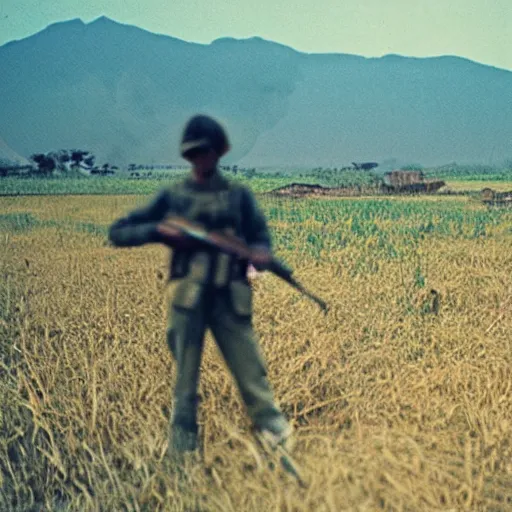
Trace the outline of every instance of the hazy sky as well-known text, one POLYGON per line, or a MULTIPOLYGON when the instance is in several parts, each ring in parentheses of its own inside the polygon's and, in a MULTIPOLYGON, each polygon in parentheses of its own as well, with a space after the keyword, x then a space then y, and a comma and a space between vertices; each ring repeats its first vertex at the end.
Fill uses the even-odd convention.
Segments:
POLYGON ((42 29, 50 23, 79 17, 87 22, 102 15, 155 32, 166 34, 190 41, 208 43, 217 38, 227 36, 242 38, 256 35, 285 44, 304 52, 330 52, 351 53, 368 56, 379 56, 390 53, 414 56, 458 55, 483 63, 512 70, 512 0, 298 0, 292 1, 260 0, 0 0, 0 45, 10 40, 23 38, 42 29))

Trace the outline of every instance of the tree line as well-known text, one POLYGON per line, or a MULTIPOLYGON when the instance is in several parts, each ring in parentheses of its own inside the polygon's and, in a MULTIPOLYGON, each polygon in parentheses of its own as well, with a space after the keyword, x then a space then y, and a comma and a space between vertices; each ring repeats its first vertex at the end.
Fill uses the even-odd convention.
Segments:
POLYGON ((73 149, 71 150, 62 150, 45 153, 38 153, 31 155, 30 159, 36 164, 38 173, 42 175, 49 175, 56 171, 64 172, 74 170, 83 170, 88 171, 92 174, 113 174, 118 167, 106 163, 100 166, 95 165, 96 157, 87 150, 73 149))
POLYGON ((100 166, 96 165, 96 157, 89 151, 78 149, 63 149, 56 151, 52 151, 45 153, 35 153, 30 156, 30 165, 17 165, 7 161, 0 160, 0 177, 4 177, 8 175, 32 175, 44 177, 50 176, 57 172, 63 174, 69 172, 82 170, 91 174, 106 175, 115 173, 113 172, 119 168, 106 163, 100 166))

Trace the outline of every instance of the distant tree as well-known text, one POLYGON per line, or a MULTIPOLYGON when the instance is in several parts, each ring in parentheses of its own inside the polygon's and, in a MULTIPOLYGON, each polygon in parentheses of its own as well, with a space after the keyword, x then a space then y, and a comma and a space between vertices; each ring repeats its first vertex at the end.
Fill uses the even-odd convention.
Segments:
POLYGON ((133 171, 136 169, 136 164, 132 163, 130 163, 128 167, 128 170, 132 172, 133 171))
POLYGON ((83 163, 88 167, 90 168, 94 167, 95 160, 95 156, 93 155, 89 155, 83 159, 83 163))
POLYGON ((55 170, 64 171, 64 172, 68 170, 68 163, 71 159, 70 155, 68 151, 62 149, 62 150, 47 152, 46 157, 54 160, 55 164, 55 170))
POLYGON ((42 175, 49 175, 55 170, 57 166, 55 161, 52 157, 42 153, 40 154, 35 154, 30 157, 31 161, 32 160, 37 164, 38 168, 38 173, 42 175))
POLYGON ((10 171, 11 165, 11 164, 5 160, 1 160, 0 158, 0 177, 4 177, 7 176, 9 169, 10 171))
POLYGON ((73 163, 73 167, 79 167, 80 164, 89 153, 89 151, 77 150, 72 150, 71 155, 71 159, 73 163))
POLYGON ((56 154, 57 159, 60 164, 64 165, 70 161, 71 159, 70 155, 68 151, 69 150, 59 150, 56 154))
POLYGON ((22 165, 18 163, 14 163, 8 160, 0 159, 0 177, 13 176, 18 176, 23 171, 31 171, 34 169, 33 165, 27 164, 29 165, 22 165))

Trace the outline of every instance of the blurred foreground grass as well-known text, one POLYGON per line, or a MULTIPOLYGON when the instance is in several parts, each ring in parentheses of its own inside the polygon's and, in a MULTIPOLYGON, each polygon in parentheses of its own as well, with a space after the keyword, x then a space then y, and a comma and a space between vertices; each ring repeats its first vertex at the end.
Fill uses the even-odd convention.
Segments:
POLYGON ((188 460, 185 478, 180 478, 165 457, 174 367, 165 342, 167 250, 157 246, 121 250, 109 247, 105 239, 108 223, 148 198, 133 196, 0 198, 0 490, 0 510, 102 510, 230 510, 243 511, 424 510, 512 510, 512 314, 512 211, 487 209, 466 197, 302 200, 263 198, 262 203, 272 225, 277 253, 295 268, 298 278, 332 305, 328 317, 271 274, 255 282, 255 322, 276 396, 297 429, 296 459, 302 464, 310 487, 301 490, 280 471, 268 472, 254 450, 240 399, 211 338, 205 350, 200 391, 203 450, 200 461, 188 460))

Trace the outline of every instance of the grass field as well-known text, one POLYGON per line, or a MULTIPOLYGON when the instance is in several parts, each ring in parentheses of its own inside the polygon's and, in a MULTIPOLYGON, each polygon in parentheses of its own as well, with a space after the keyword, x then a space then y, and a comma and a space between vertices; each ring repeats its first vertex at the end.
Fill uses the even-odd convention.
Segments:
POLYGON ((185 478, 176 474, 166 456, 174 367, 164 339, 167 306, 167 250, 156 245, 124 250, 109 247, 105 239, 108 223, 148 199, 137 195, 110 196, 0 197, 0 489, 0 510, 104 511, 222 511, 357 511, 512 510, 512 210, 488 209, 467 197, 366 198, 321 200, 261 199, 272 228, 278 255, 295 268, 297 277, 332 306, 327 317, 279 279, 265 273, 255 284, 255 323, 277 399, 297 429, 296 457, 302 466, 309 486, 302 490, 281 471, 269 472, 252 445, 242 403, 211 338, 207 344, 202 370, 200 419, 204 450, 201 461, 188 459, 185 478))
MULTIPOLYGON (((132 179, 125 177, 108 177, 92 178, 88 177, 50 178, 31 178, 23 179, 12 177, 0 178, 0 196, 37 195, 141 195, 154 193, 167 183, 171 183, 184 175, 184 171, 162 171, 152 178, 138 179, 132 179)), ((247 184, 257 193, 263 193, 294 182, 317 184, 335 187, 339 186, 352 187, 356 186, 376 189, 370 175, 355 172, 287 173, 283 172, 281 176, 269 173, 250 178, 240 175, 234 176, 230 174, 229 177, 247 184)), ((446 183, 448 188, 454 191, 474 193, 488 187, 500 191, 512 191, 512 170, 501 176, 488 178, 479 175, 473 176, 457 176, 451 177, 427 175, 429 179, 443 179, 446 183)))
MULTIPOLYGON (((166 178, 156 179, 134 179, 114 177, 88 178, 35 178, 31 179, 9 178, 0 179, 0 196, 23 195, 107 195, 131 194, 137 195, 154 193, 167 184, 172 183, 183 176, 183 172, 167 173, 166 178)), ((257 178, 249 180, 241 178, 234 178, 245 182, 250 181, 251 187, 255 192, 266 192, 292 182, 293 178, 286 177, 280 178, 257 178)))

